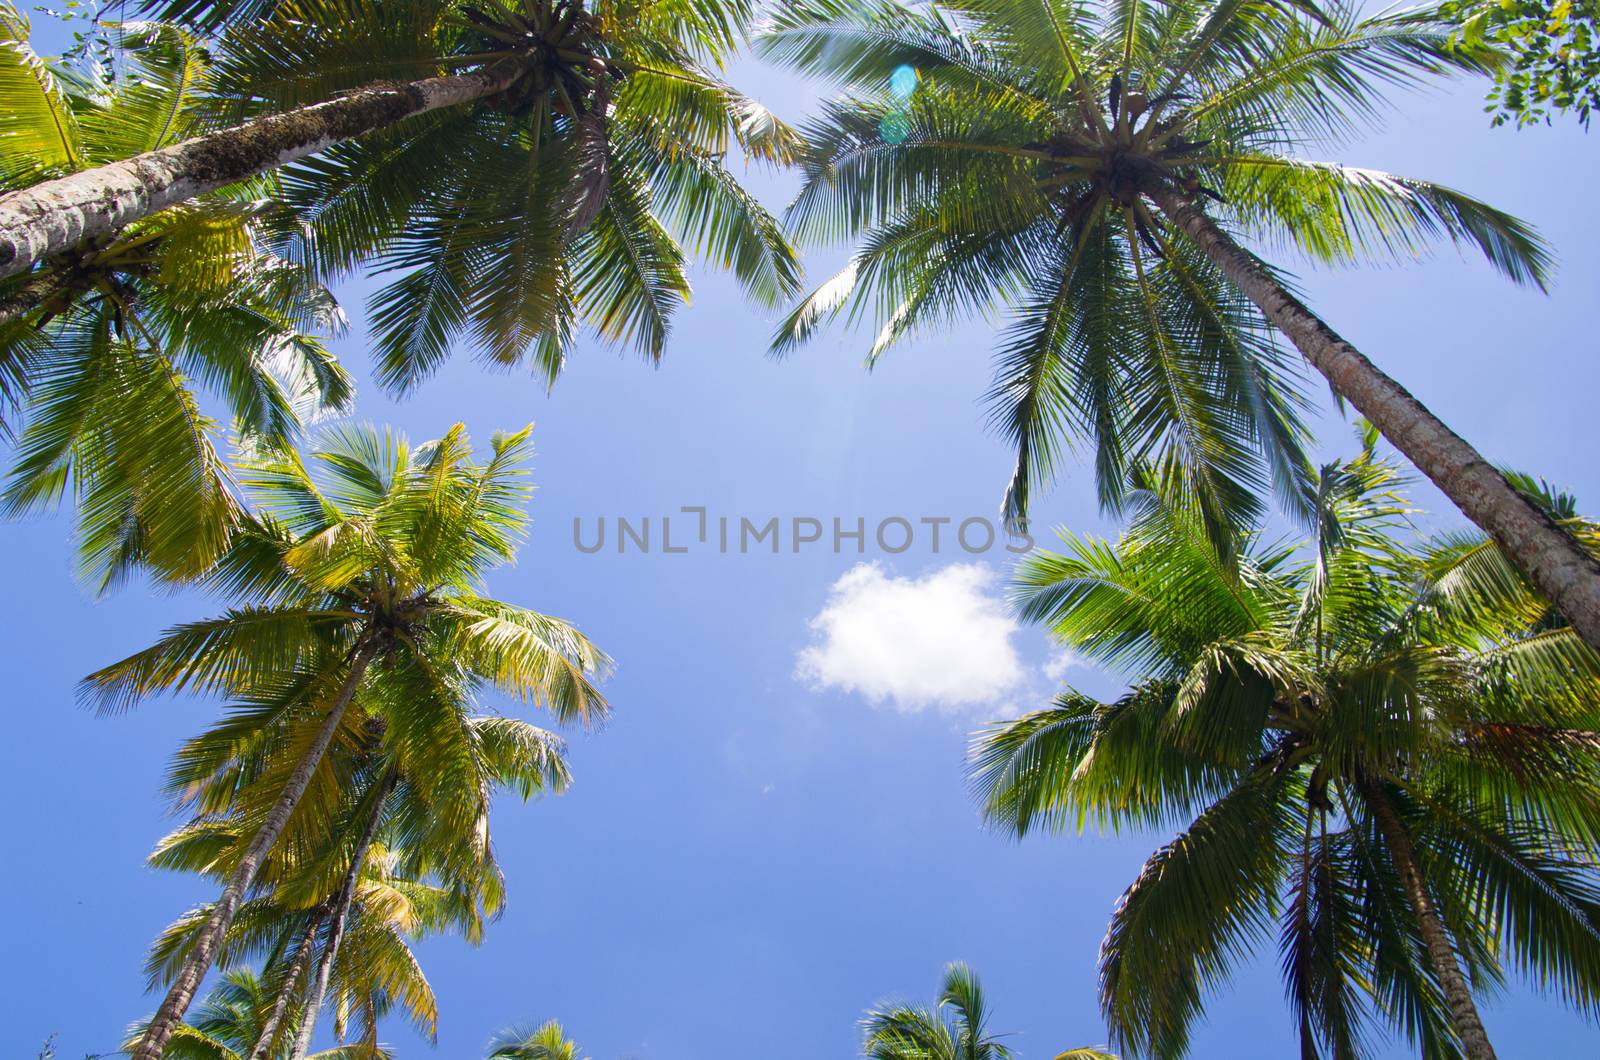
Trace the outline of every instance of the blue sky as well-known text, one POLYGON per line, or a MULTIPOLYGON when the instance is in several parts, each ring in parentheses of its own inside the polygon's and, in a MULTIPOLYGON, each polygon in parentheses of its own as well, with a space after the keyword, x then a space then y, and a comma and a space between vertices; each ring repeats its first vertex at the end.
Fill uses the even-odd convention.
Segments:
MULTIPOLYGON (((1094 996, 1096 949, 1112 904, 1161 835, 1038 837, 1018 843, 984 831, 961 779, 966 735, 981 722, 1042 704, 1062 663, 1038 631, 1013 628, 992 603, 1010 557, 916 547, 902 554, 765 553, 583 554, 573 546, 573 518, 653 516, 705 504, 713 515, 845 518, 993 516, 1010 462, 981 419, 994 329, 981 322, 904 345, 869 375, 859 365, 868 337, 837 332, 782 364, 763 356, 773 315, 751 310, 721 276, 704 275, 659 368, 587 342, 551 395, 529 376, 487 374, 463 356, 398 406, 365 381, 360 281, 342 292, 356 325, 336 348, 362 380, 359 415, 428 439, 462 419, 476 438, 536 420, 534 532, 517 565, 490 578, 493 595, 570 618, 617 658, 613 722, 596 734, 570 733, 576 787, 562 799, 497 805, 493 829, 512 904, 478 949, 449 938, 423 944, 420 956, 442 1004, 437 1056, 469 1059, 504 1025, 560 1018, 595 1060, 760 1056, 774 1060, 856 1056, 860 1012, 883 997, 929 998, 945 961, 970 961, 989 985, 996 1027, 1029 1059, 1104 1040, 1094 996), (902 641, 851 652, 827 633, 876 628, 904 621, 902 641)), ((0 1053, 28 1057, 55 1031, 61 1058, 111 1050, 126 1022, 153 1007, 138 970, 146 943, 209 885, 143 867, 150 845, 173 825, 156 793, 167 754, 216 715, 217 704, 187 698, 154 702, 125 717, 96 718, 73 704, 73 684, 84 674, 147 643, 163 625, 208 612, 208 601, 132 587, 96 603, 70 581, 70 523, 58 517, 0 526, 12 573, 3 669, 10 688, 9 762, 0 775, 10 870, 1 877, 8 961, 0 962, 0 1053)), ((1447 248, 1427 262, 1362 271, 1300 271, 1312 304, 1493 459, 1545 475, 1593 503, 1600 490, 1591 444, 1597 376, 1592 316, 1600 273, 1600 222, 1575 191, 1593 171, 1597 141, 1574 129, 1490 130, 1480 82, 1406 97, 1386 129, 1338 152, 1341 160, 1446 181, 1534 221, 1556 246, 1561 268, 1553 296, 1516 289, 1447 248)), ((1293 1041, 1270 942, 1211 1003, 1194 1055, 1260 1058, 1290 1056, 1293 1041)), ((1600 1041, 1578 1017, 1520 984, 1486 1005, 1486 1021, 1506 1057, 1578 1054, 1600 1041)), ((1085 470, 1074 471, 1035 507, 1037 525, 1103 529, 1085 470)), ((803 116, 817 90, 749 64, 734 79, 793 120, 803 116)), ((751 172, 752 185, 774 209, 793 192, 792 178, 751 172)), ((403 1057, 430 1051, 406 1025, 385 1033, 403 1057)), ((1064 677, 1102 694, 1118 687, 1107 675, 1072 667, 1064 677)), ((1331 416, 1321 432, 1329 453, 1348 450, 1349 429, 1331 416)), ((839 263, 837 248, 807 257, 813 282, 839 263)), ((1419 490, 1446 526, 1456 517, 1419 490)))

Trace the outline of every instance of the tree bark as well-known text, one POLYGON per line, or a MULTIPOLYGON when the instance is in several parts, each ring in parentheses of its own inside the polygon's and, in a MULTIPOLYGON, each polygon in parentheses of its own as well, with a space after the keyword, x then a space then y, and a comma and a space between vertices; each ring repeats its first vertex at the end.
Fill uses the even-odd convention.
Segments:
POLYGON ((214 959, 216 949, 268 851, 273 847, 325 754, 376 648, 370 640, 363 642, 352 657, 349 672, 310 748, 291 774, 265 822, 250 843, 228 881, 210 917, 133 1054, 133 1060, 159 1060, 172 1033, 185 1014, 214 959))
POLYGON ((1513 487, 1500 472, 1409 393, 1287 291, 1255 257, 1241 247, 1194 203, 1171 191, 1151 194, 1158 206, 1299 349, 1336 391, 1356 408, 1473 522, 1490 535, 1511 561, 1558 608, 1589 646, 1600 651, 1600 563, 1576 539, 1513 487))
POLYGON ((0 296, 0 327, 4 327, 35 309, 57 290, 59 283, 58 278, 47 273, 41 273, 30 277, 15 289, 0 296))
POLYGON ((264 1022, 261 1031, 246 1060, 265 1060, 270 1052, 291 1000, 298 991, 299 981, 309 965, 316 938, 323 922, 325 914, 319 911, 313 914, 275 999, 273 1008, 264 1022))
POLYGON ((322 151, 330 146, 423 113, 478 100, 505 89, 517 76, 514 66, 502 66, 497 69, 367 87, 333 100, 304 106, 191 139, 175 145, 44 182, 0 196, 0 278, 24 272, 43 259, 100 234, 111 233, 170 206, 322 151))
POLYGON ((1496 1060, 1496 1054, 1488 1037, 1445 928, 1421 874, 1409 832, 1398 816, 1381 782, 1365 779, 1361 784, 1363 797, 1373 812, 1428 950, 1431 966, 1443 990, 1452 1025, 1468 1060, 1496 1060))
POLYGON ((330 923, 328 940, 320 957, 314 982, 311 987, 290 1060, 303 1060, 308 1054, 322 1002, 326 994, 332 969, 344 932, 362 866, 380 824, 384 806, 395 782, 395 775, 391 770, 385 777, 371 818, 352 856, 351 862, 341 886, 337 905, 330 923))

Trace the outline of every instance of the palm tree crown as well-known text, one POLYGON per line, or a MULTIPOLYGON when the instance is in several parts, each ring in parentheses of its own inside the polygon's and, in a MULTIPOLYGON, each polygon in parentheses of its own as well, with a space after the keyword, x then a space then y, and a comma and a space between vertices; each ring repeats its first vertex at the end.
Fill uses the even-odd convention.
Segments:
POLYGON ((514 1028, 498 1034, 490 1044, 486 1060, 587 1060, 580 1057, 580 1048, 577 1043, 566 1037, 564 1030, 559 1022, 552 1020, 536 1028, 514 1028))
MULTIPOLYGON (((1205 993, 1276 926, 1288 995, 1302 1030, 1302 1056, 1361 1056, 1375 1026, 1397 1026, 1429 1056, 1493 1056, 1469 992, 1498 982, 1508 964, 1590 1012, 1600 1011, 1600 783, 1600 660, 1481 536, 1455 534, 1412 551, 1393 536, 1408 509, 1369 434, 1363 454, 1318 474, 1316 536, 1303 544, 1269 543, 1258 534, 1219 542, 1162 481, 1150 480, 1129 530, 1115 543, 1065 534, 1066 552, 1033 556, 1022 565, 1017 598, 1022 611, 1083 653, 1131 676, 1132 689, 1110 704, 1066 690, 1050 708, 990 727, 974 744, 973 772, 988 817, 1004 829, 1183 826, 1179 836, 1155 853, 1117 906, 1101 953, 1102 1001, 1117 1040, 1139 1055, 1181 1056, 1205 993)), ((1591 548, 1600 544, 1596 527, 1551 507, 1591 548)))
POLYGON ((1302 144, 1339 137, 1372 111, 1379 88, 1486 61, 1483 53, 1450 48, 1450 27, 1426 10, 1364 14, 1353 5, 1280 2, 968 0, 910 8, 888 0, 806 0, 776 9, 757 42, 765 56, 836 79, 852 90, 806 128, 805 182, 788 215, 803 239, 858 239, 850 265, 801 303, 777 333, 775 350, 790 349, 839 312, 876 316, 881 326, 869 363, 908 333, 1000 306, 1010 315, 989 400, 993 425, 1016 446, 1017 462, 1004 510, 1014 520, 1025 518, 1030 492, 1053 475, 1073 437, 1092 439, 1100 498, 1114 508, 1126 495, 1130 467, 1170 458, 1182 468, 1213 519, 1249 522, 1268 488, 1304 514, 1305 463, 1296 366, 1279 351, 1264 313, 1169 215, 1172 197, 1197 202, 1240 230, 1289 244, 1317 261, 1343 261, 1384 251, 1410 254, 1438 236, 1478 245, 1495 265, 1516 279, 1542 282, 1549 262, 1543 244, 1520 222, 1464 195, 1428 182, 1302 159, 1302 144))
MULTIPOLYGON (((945 968, 941 994, 935 1009, 902 1005, 882 1006, 869 1012, 861 1022, 865 1033, 864 1055, 874 1060, 1008 1060, 1016 1054, 986 1032, 987 1010, 985 995, 976 974, 964 963, 954 962, 945 968)), ((1083 1046, 1057 1054, 1056 1060, 1118 1060, 1111 1054, 1083 1046)))
POLYGON ((782 122, 715 76, 750 13, 744 3, 574 3, 563 0, 391 3, 380 0, 299 0, 278 5, 273 19, 238 26, 228 37, 228 68, 240 88, 267 92, 278 107, 330 96, 368 81, 474 63, 516 71, 501 94, 461 112, 432 115, 341 147, 288 172, 289 198, 309 220, 307 256, 333 271, 371 254, 374 268, 398 277, 372 296, 379 378, 396 389, 410 388, 446 356, 453 340, 468 337, 488 364, 511 365, 531 356, 540 375, 553 382, 580 324, 657 359, 663 351, 673 307, 689 299, 687 246, 735 275, 755 300, 771 306, 795 292, 799 267, 778 224, 725 169, 722 156, 734 144, 755 160, 788 161, 797 141, 782 122), (337 20, 337 35, 319 29, 337 20))
POLYGON ((1013 1053, 987 1032, 987 1010, 984 992, 975 974, 964 964, 958 962, 947 966, 937 1007, 933 1009, 900 1005, 881 1007, 868 1012, 861 1022, 865 1035, 864 1054, 874 1060, 1009 1060, 1013 1053))
MULTIPOLYGON (((257 874, 251 898, 240 905, 216 955, 222 969, 260 958, 282 998, 255 1056, 269 1056, 275 1030, 297 1022, 307 1040, 318 1007, 297 1008, 296 997, 330 995, 339 1034, 354 1019, 362 1041, 376 1044, 378 1020, 398 1006, 431 1038, 438 1019, 433 993, 408 943, 432 933, 454 932, 480 942, 485 918, 504 906, 503 882, 493 860, 488 822, 490 800, 497 789, 515 788, 524 795, 563 791, 570 781, 559 738, 516 718, 491 715, 463 716, 453 738, 476 749, 466 773, 417 739, 385 745, 382 703, 353 703, 331 763, 306 794, 306 805, 325 809, 331 821, 295 818, 257 874)), ((186 744, 174 764, 167 787, 174 798, 203 812, 160 843, 150 862, 157 867, 194 871, 225 880, 232 874, 276 791, 272 758, 298 746, 293 724, 240 709, 235 717, 186 744)), ((188 912, 155 942, 147 965, 152 985, 170 985, 214 911, 209 903, 188 912)))
MULTIPOLYGON (((306 884, 304 870, 297 879, 277 875, 275 891, 243 903, 235 917, 216 962, 227 971, 252 961, 263 960, 262 978, 269 990, 284 997, 276 1026, 259 1026, 245 1054, 272 1057, 297 1037, 296 1031, 308 1014, 302 998, 315 986, 315 972, 324 960, 331 962, 328 987, 335 1014, 335 1035, 344 1038, 355 1024, 355 1042, 376 1045, 379 1021, 397 1009, 432 1040, 439 1021, 436 997, 411 946, 414 941, 435 933, 454 932, 474 937, 482 930, 482 915, 469 890, 413 874, 419 858, 409 851, 374 845, 364 853, 360 880, 344 921, 337 928, 340 944, 336 955, 329 950, 338 895, 331 894, 312 905, 295 892, 306 884)), ((155 941, 145 967, 152 986, 168 986, 212 912, 210 904, 190 909, 155 941)), ((151 861, 160 867, 186 867, 222 877, 215 853, 216 829, 189 827, 165 839, 151 861)))
MULTIPOLYGON (((175 1060, 244 1060, 259 1037, 264 1012, 271 1008, 272 992, 262 977, 245 968, 227 973, 199 1006, 192 1022, 181 1025, 173 1035, 165 1054, 175 1060)), ((387 1050, 364 1045, 338 1047, 312 1054, 305 1060, 387 1060, 391 1055, 387 1050)), ((133 1052, 144 1029, 141 1023, 130 1028, 122 1052, 129 1054, 133 1052)), ((270 1060, 281 1060, 287 1053, 273 1053, 270 1060)))
POLYGON ((552 382, 580 326, 659 358, 674 308, 689 298, 689 255, 730 271, 756 301, 773 306, 796 292, 800 268, 778 222, 737 182, 724 163, 730 147, 759 162, 788 162, 798 147, 793 131, 718 76, 753 14, 749 0, 483 0, 216 0, 148 4, 217 32, 218 68, 211 132, 143 166, 107 167, 0 202, 1 268, 15 270, 73 239, 57 235, 126 223, 91 207, 117 187, 129 218, 171 208, 187 188, 216 188, 284 167, 284 198, 299 216, 281 229, 283 251, 333 277, 365 262, 398 278, 372 295, 378 378, 398 391, 414 386, 448 356, 456 339, 468 339, 486 362, 505 367, 530 360, 552 382))
POLYGON ((120 709, 162 689, 251 697, 276 689, 316 705, 316 683, 343 676, 357 656, 367 660, 367 694, 428 706, 482 684, 553 710, 559 720, 591 723, 604 717, 608 707, 590 679, 609 665, 608 659, 567 623, 480 595, 482 575, 512 559, 526 527, 527 473, 520 465, 529 451, 531 428, 493 437, 491 458, 478 464, 462 424, 441 438, 414 448, 399 434, 362 427, 329 430, 319 441, 310 466, 293 450, 273 450, 244 465, 240 478, 260 509, 241 528, 230 548, 202 584, 232 596, 237 606, 219 617, 174 627, 155 645, 86 678, 85 695, 102 709, 120 709), (458 682, 432 668, 446 662, 462 676, 458 682))
MULTIPOLYGON (((240 511, 231 480, 217 453, 216 425, 203 410, 196 385, 217 395, 238 433, 276 445, 290 442, 308 417, 347 406, 354 392, 350 380, 315 335, 343 327, 338 305, 306 270, 270 252, 266 245, 267 218, 277 211, 264 181, 208 196, 52 259, 30 273, 0 281, 0 413, 22 421, 0 507, 9 515, 32 511, 73 494, 77 501, 83 575, 102 589, 139 561, 162 576, 193 577, 218 556, 240 511)), ((113 25, 118 63, 63 64, 39 58, 28 44, 29 25, 9 4, 0 8, 0 193, 181 141, 202 126, 215 71, 201 42, 180 28, 158 24, 113 25)))

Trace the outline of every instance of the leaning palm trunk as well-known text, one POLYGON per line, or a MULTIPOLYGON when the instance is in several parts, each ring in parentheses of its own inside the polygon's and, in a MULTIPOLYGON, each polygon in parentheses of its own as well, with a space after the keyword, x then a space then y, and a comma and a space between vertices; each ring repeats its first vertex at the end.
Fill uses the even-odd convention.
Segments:
POLYGON ((352 860, 342 883, 337 902, 329 927, 328 939, 319 961, 315 978, 310 990, 290 1060, 302 1060, 308 1055, 321 1005, 327 991, 332 970, 345 929, 362 865, 373 842, 382 817, 384 806, 393 787, 395 778, 392 771, 384 780, 371 818, 352 856, 352 860))
POLYGON ((216 949, 265 857, 282 832, 328 748, 364 674, 376 646, 369 641, 359 646, 351 659, 350 670, 310 748, 289 777, 279 798, 232 873, 211 915, 185 959, 183 965, 133 1055, 133 1060, 156 1060, 162 1055, 168 1040, 190 1005, 200 984, 212 964, 216 949))
POLYGON ((1384 839, 1428 951, 1432 969, 1442 988, 1454 1031, 1460 1040, 1466 1060, 1496 1060, 1496 1054, 1489 1040, 1445 929, 1419 870, 1411 838, 1379 781, 1368 781, 1362 785, 1364 798, 1372 809, 1378 828, 1384 839))
POLYGON ((319 912, 313 915, 303 935, 291 964, 286 972, 284 981, 277 993, 273 1007, 263 1024, 259 1035, 246 1060, 265 1060, 272 1050, 280 1027, 288 1010, 290 1002, 298 990, 299 984, 309 965, 316 938, 322 925, 325 913, 319 912))
POLYGON ((1193 202, 1169 191, 1152 194, 1161 209, 1297 347, 1319 372, 1474 523, 1491 535, 1521 572, 1557 607, 1590 646, 1600 651, 1600 562, 1511 484, 1468 443, 1300 302, 1193 202))
POLYGON ((82 171, 0 196, 0 278, 24 272, 42 259, 102 234, 110 233, 174 205, 316 153, 332 145, 392 125, 410 117, 480 99, 505 89, 516 76, 514 66, 491 70, 423 79, 397 85, 373 85, 332 100, 261 118, 127 159, 82 171))

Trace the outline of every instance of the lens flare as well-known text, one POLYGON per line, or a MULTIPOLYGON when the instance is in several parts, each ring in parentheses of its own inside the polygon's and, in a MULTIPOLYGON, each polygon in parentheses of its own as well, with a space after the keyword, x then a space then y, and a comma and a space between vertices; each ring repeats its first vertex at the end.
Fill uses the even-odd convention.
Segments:
POLYGON ((880 121, 879 130, 881 136, 884 141, 891 144, 899 144, 907 138, 911 130, 910 120, 904 113, 895 112, 887 115, 880 121))
POLYGON ((901 65, 892 72, 889 79, 889 88, 892 95, 896 98, 903 101, 909 99, 917 86, 919 75, 914 67, 907 65, 901 65))

